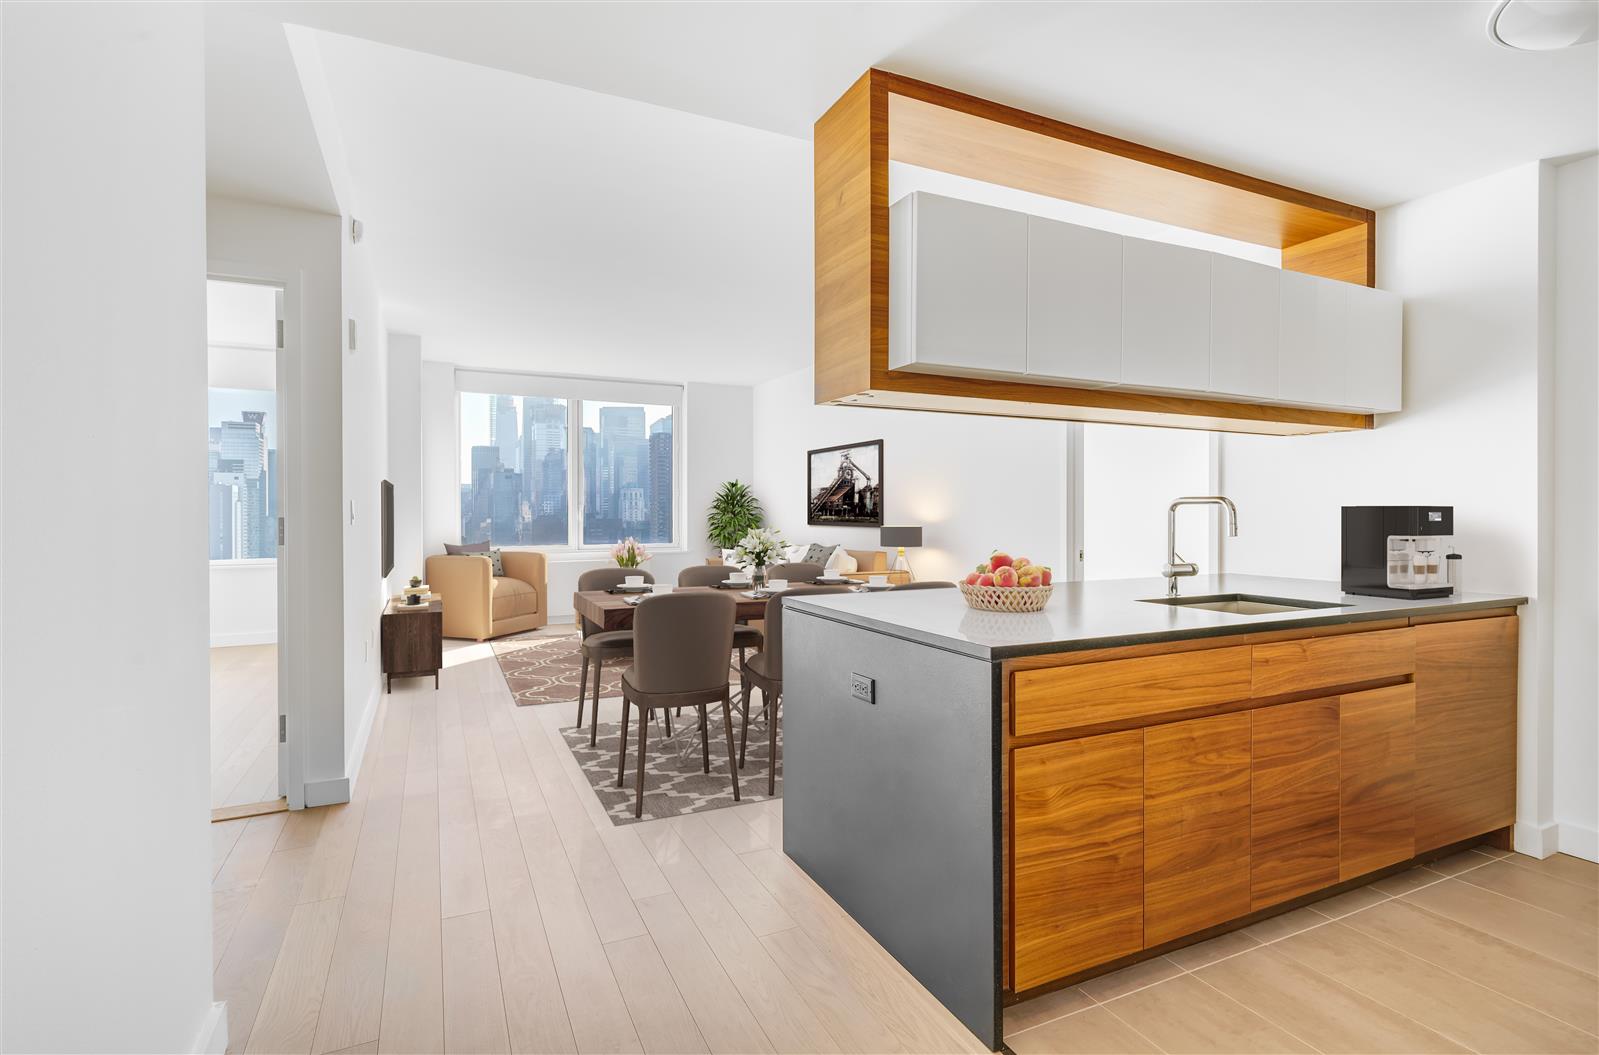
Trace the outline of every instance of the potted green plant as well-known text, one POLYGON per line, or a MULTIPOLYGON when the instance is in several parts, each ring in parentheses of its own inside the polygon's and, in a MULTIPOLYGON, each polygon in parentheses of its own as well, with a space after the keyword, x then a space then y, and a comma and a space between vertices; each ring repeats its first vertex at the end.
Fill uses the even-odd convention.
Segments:
POLYGON ((763 513, 759 502, 748 485, 735 479, 724 483, 714 497, 707 515, 708 537, 718 556, 722 550, 734 548, 745 535, 762 524, 763 513))

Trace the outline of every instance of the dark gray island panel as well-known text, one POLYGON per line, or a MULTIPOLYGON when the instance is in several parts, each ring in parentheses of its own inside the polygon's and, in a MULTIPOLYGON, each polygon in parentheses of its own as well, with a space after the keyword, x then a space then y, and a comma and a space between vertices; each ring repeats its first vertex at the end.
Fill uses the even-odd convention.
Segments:
POLYGON ((973 657, 862 629, 793 607, 785 614, 783 730, 784 851, 990 1049, 1000 1044, 1000 813, 996 666, 973 657), (851 693, 852 674, 873 679, 874 702, 865 702, 851 693))

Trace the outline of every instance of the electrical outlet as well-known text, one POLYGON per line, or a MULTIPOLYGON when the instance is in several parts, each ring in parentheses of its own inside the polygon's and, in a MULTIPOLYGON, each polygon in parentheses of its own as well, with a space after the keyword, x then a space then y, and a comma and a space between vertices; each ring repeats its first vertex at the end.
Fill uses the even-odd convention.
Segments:
POLYGON ((875 680, 862 674, 852 672, 850 676, 850 690, 852 697, 868 704, 875 704, 875 680))

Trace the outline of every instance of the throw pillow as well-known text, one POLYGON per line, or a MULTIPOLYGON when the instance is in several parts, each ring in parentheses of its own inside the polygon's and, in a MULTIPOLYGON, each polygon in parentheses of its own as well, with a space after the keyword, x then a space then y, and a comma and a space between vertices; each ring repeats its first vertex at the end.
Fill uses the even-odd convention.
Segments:
POLYGON ((487 554, 490 550, 490 544, 486 541, 462 545, 445 543, 446 555, 487 554))
POLYGON ((834 547, 815 543, 808 546, 805 553, 800 562, 814 564, 825 567, 827 561, 834 547))
POLYGON ((846 551, 840 549, 840 555, 837 566, 835 570, 841 573, 853 573, 859 571, 859 563, 857 559, 846 551))
POLYGON ((492 575, 496 577, 504 577, 505 573, 502 560, 502 551, 497 548, 488 549, 486 554, 490 559, 492 567, 492 575))
POLYGON ((823 565, 825 570, 831 573, 837 573, 843 570, 843 562, 845 558, 845 552, 843 546, 836 546, 829 551, 823 565))

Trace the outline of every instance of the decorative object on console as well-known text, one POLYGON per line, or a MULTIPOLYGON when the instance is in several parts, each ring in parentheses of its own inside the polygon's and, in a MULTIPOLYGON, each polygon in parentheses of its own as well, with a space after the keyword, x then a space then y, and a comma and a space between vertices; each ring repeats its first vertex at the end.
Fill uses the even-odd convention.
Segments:
POLYGON ((812 525, 846 525, 882 527, 883 477, 883 441, 877 440, 807 451, 807 524, 812 525))
POLYGON ((978 610, 1001 612, 1037 612, 1044 607, 1052 593, 1052 568, 1032 563, 1027 557, 1013 557, 1003 551, 996 550, 987 561, 981 564, 958 585, 968 606, 978 610))
POLYGON ((755 528, 746 533, 739 541, 733 552, 734 560, 739 567, 749 569, 753 574, 753 581, 759 586, 764 580, 766 566, 786 560, 787 546, 777 529, 755 528))
POLYGON ((645 546, 632 537, 629 537, 614 545, 611 551, 611 555, 617 566, 625 568, 636 568, 652 558, 645 546))
POLYGON ((749 485, 733 479, 724 483, 713 498, 707 517, 708 540, 719 550, 732 549, 748 531, 761 526, 764 515, 760 505, 749 485))
POLYGON ((906 572, 914 580, 914 575, 905 553, 906 547, 919 548, 922 544, 922 528, 918 526, 885 526, 880 529, 880 544, 886 547, 897 549, 897 554, 891 570, 906 572))
POLYGON ((416 575, 412 575, 409 580, 409 586, 414 589, 423 586, 423 580, 421 576, 416 575))

